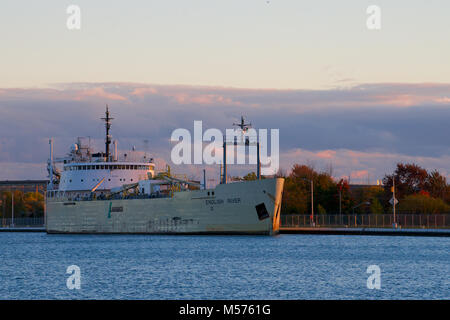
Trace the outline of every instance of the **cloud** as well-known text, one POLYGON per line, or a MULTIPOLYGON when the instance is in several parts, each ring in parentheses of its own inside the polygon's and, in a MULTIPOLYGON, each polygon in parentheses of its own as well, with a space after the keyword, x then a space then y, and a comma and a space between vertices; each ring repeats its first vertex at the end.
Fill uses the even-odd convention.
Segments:
POLYGON ((75 100, 83 100, 87 97, 91 97, 102 98, 106 100, 114 100, 125 101, 128 99, 118 94, 107 92, 101 87, 92 88, 92 89, 82 90, 78 91, 75 100))
MULTIPOLYGON (((450 117, 450 84, 401 84, 397 83, 361 84, 346 88, 333 88, 326 90, 300 90, 250 89, 221 87, 141 84, 137 83, 70 83, 53 85, 48 88, 30 88, 0 89, 0 163, 45 163, 48 152, 48 137, 55 137, 55 154, 64 155, 77 136, 90 136, 92 145, 103 149, 104 126, 100 120, 104 113, 104 107, 107 102, 113 115, 112 133, 122 149, 135 146, 139 149, 144 147, 143 141, 147 140, 152 156, 169 160, 171 145, 168 139, 175 128, 193 129, 193 120, 202 120, 204 129, 217 128, 223 131, 243 115, 257 128, 280 129, 281 164, 286 168, 296 162, 304 162, 310 159, 324 165, 331 162, 340 176, 367 170, 370 176, 379 177, 394 168, 396 161, 418 162, 424 166, 449 172, 448 164, 450 127, 447 122, 450 117)), ((11 176, 11 171, 0 173, 0 179, 11 176)), ((31 168, 23 171, 34 175, 31 168)), ((188 172, 197 170, 191 167, 188 172)))
POLYGON ((368 152, 344 149, 332 150, 311 151, 299 148, 290 150, 284 153, 282 157, 281 165, 283 169, 289 171, 295 163, 306 163, 312 165, 318 170, 328 170, 330 164, 333 169, 333 176, 337 178, 346 178, 350 177, 351 182, 356 183, 367 183, 368 179, 372 183, 382 179, 385 174, 394 172, 397 162, 410 163, 415 163, 430 170, 437 169, 450 180, 450 154, 437 157, 418 157, 397 153, 373 152, 368 152), (322 155, 330 155, 325 157, 322 155))

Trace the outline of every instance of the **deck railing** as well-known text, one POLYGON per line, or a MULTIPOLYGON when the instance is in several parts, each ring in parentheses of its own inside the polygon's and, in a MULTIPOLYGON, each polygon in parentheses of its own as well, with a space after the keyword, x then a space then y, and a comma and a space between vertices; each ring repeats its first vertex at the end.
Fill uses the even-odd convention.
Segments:
MULTIPOLYGON (((314 216, 314 227, 337 227, 382 228, 389 228, 393 226, 394 222, 394 218, 393 214, 348 214, 336 215, 320 214, 314 216)), ((446 228, 450 228, 450 214, 396 214, 396 224, 402 228, 428 228, 433 229, 446 228)), ((281 215, 281 227, 311 227, 310 215, 281 215)))

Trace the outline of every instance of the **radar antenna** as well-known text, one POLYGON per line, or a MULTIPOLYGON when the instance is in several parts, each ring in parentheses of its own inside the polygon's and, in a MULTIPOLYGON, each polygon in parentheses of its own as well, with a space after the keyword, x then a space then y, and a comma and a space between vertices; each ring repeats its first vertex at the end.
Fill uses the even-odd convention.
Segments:
POLYGON ((247 132, 250 127, 252 126, 251 123, 247 123, 247 124, 245 123, 244 116, 241 116, 241 122, 239 123, 233 123, 233 126, 237 126, 241 128, 242 132, 247 132))

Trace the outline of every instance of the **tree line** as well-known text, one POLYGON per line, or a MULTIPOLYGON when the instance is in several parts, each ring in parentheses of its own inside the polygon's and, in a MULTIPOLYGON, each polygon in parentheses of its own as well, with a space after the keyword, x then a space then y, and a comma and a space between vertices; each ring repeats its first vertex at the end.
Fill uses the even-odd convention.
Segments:
POLYGON ((331 170, 318 172, 312 166, 295 164, 288 175, 280 173, 276 176, 285 177, 285 182, 282 206, 282 214, 311 214, 311 180, 313 181, 314 193, 314 214, 353 214, 370 213, 375 214, 392 213, 392 206, 390 202, 393 196, 392 189, 393 182, 395 178, 395 195, 398 203, 395 208, 397 213, 431 214, 440 213, 450 213, 450 186, 445 177, 436 170, 430 172, 414 163, 398 163, 395 170, 392 174, 386 174, 383 180, 383 185, 365 186, 350 185, 348 179, 336 179, 332 177, 331 170))
MULTIPOLYGON (((386 174, 383 180, 383 185, 357 187, 349 183, 348 179, 333 179, 331 168, 320 172, 308 165, 295 164, 288 175, 280 171, 276 176, 285 178, 285 182, 282 203, 282 214, 311 214, 311 180, 313 181, 314 197, 314 214, 354 214, 370 213, 375 214, 392 213, 392 206, 389 202, 393 196, 392 187, 395 180, 395 195, 398 202, 396 209, 396 213, 427 214, 450 213, 450 186, 444 176, 436 170, 430 172, 414 163, 398 163, 395 170, 392 174, 386 174)), ((42 194, 34 192, 23 193, 17 189, 14 193, 14 207, 15 217, 44 217, 44 198, 42 194)), ((3 190, 0 194, 0 217, 11 218, 12 192, 3 190)), ((234 177, 230 180, 254 180, 258 177, 252 172, 243 177, 234 177)))
POLYGON ((13 191, 6 191, 0 192, 0 216, 3 218, 12 218, 12 194, 14 194, 14 217, 18 218, 29 217, 43 217, 44 213, 44 197, 41 193, 31 192, 23 193, 22 191, 17 190, 13 191))

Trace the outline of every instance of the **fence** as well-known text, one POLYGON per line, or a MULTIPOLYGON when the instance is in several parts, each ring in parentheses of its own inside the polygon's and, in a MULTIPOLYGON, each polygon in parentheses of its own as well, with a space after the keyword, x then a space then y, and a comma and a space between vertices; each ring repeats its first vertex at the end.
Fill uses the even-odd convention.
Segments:
MULTIPOLYGON (((391 228, 395 220, 393 214, 355 214, 349 215, 343 214, 341 215, 314 215, 314 223, 316 227, 348 227, 381 228, 391 228)), ((396 223, 403 228, 428 228, 433 229, 446 228, 450 228, 450 214, 396 214, 396 223)), ((281 227, 311 227, 310 215, 281 215, 281 227)))
POLYGON ((44 219, 43 217, 39 217, 37 218, 13 218, 15 219, 7 218, 0 218, 0 226, 5 228, 12 227, 44 227, 44 219))

